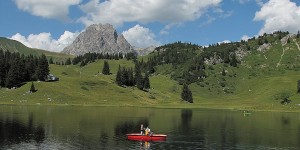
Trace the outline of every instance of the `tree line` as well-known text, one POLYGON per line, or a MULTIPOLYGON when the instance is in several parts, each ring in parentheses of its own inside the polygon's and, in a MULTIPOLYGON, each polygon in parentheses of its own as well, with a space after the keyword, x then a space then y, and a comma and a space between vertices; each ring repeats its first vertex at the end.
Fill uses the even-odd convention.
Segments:
POLYGON ((85 53, 87 54, 77 56, 72 60, 72 64, 75 65, 79 64, 79 62, 81 67, 82 67, 88 64, 96 61, 97 60, 102 59, 113 60, 111 59, 117 60, 126 58, 128 60, 136 59, 136 57, 137 57, 135 53, 127 53, 125 54, 121 53, 115 54, 111 54, 105 53, 107 54, 99 53, 85 53))
POLYGON ((39 57, 31 55, 26 56, 17 52, 12 53, 12 52, 0 50, 0 87, 6 87, 8 88, 17 87, 21 86, 24 82, 41 80, 39 81, 46 81, 49 73, 49 66, 48 61, 45 55, 43 54, 39 57))
POLYGON ((132 68, 121 67, 120 64, 116 75, 116 81, 117 85, 122 86, 136 86, 138 89, 146 91, 149 91, 150 87, 149 73, 145 73, 144 78, 142 74, 141 68, 137 62, 135 65, 134 71, 132 68))

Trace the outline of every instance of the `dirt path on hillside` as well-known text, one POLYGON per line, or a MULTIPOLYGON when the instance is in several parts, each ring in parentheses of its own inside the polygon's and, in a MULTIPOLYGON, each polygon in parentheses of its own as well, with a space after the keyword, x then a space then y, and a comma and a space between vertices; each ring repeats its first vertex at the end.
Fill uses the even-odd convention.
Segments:
POLYGON ((300 52, 300 47, 296 40, 296 39, 293 40, 297 46, 297 47, 300 52))
POLYGON ((281 61, 285 53, 284 45, 282 43, 282 49, 283 51, 280 59, 279 62, 278 62, 276 67, 279 67, 281 65, 281 61))

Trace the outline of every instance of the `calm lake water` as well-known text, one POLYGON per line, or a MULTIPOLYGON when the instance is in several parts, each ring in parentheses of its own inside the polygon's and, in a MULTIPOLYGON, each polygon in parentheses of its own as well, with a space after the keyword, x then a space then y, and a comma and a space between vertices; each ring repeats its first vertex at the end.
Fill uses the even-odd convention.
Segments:
POLYGON ((300 113, 254 112, 250 115, 245 115, 240 111, 220 110, 194 109, 160 109, 146 108, 124 107, 80 107, 62 106, 58 107, 50 106, 0 106, 0 149, 59 149, 63 150, 68 149, 101 149, 105 150, 118 149, 191 149, 264 149, 300 149, 300 113), (167 141, 163 142, 153 142, 147 143, 143 142, 126 140, 125 133, 138 132, 141 123, 147 125, 156 133, 168 134, 167 141))

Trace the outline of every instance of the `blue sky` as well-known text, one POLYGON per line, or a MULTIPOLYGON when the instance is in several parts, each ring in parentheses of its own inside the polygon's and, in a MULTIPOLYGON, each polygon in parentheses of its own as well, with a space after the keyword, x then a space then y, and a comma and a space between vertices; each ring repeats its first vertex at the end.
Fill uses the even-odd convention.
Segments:
POLYGON ((300 2, 297 0, 111 0, 107 1, 101 0, 0 0, 0 13, 1 25, 0 36, 17 40, 30 47, 59 52, 73 41, 79 33, 83 31, 87 26, 97 23, 110 23, 115 27, 119 34, 123 34, 128 41, 134 46, 139 47, 147 47, 153 45, 159 45, 179 41, 189 42, 201 45, 207 45, 219 42, 238 41, 262 34, 266 32, 270 33, 278 30, 287 31, 295 33, 300 29, 300 2))

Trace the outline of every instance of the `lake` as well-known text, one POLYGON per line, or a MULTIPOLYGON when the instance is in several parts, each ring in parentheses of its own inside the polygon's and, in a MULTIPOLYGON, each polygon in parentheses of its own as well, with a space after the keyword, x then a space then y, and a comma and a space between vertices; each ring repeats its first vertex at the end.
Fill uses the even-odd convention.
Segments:
POLYGON ((253 112, 248 115, 244 115, 242 111, 226 110, 192 109, 167 109, 147 108, 125 107, 86 107, 64 106, 0 106, 0 149, 59 149, 63 150, 68 149, 101 149, 105 150, 118 149, 192 149, 259 149, 263 150, 270 149, 300 149, 300 113, 261 112, 253 112), (127 140, 125 134, 133 132, 139 132, 141 122, 152 129, 151 131, 168 135, 167 140, 163 142, 148 142, 131 141, 127 140))

